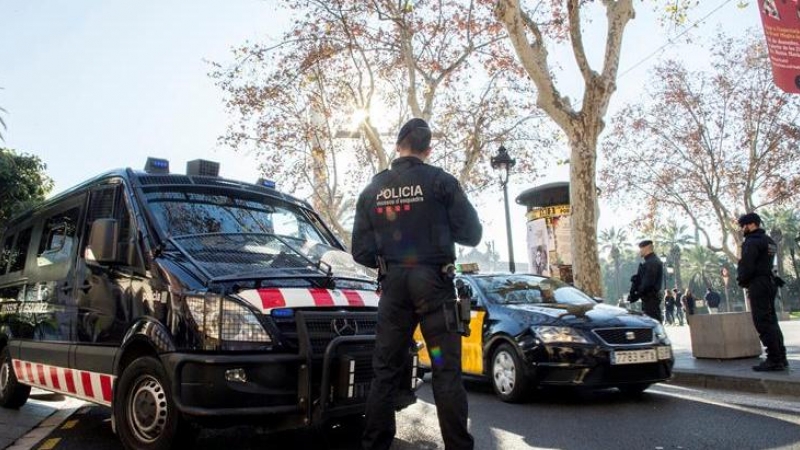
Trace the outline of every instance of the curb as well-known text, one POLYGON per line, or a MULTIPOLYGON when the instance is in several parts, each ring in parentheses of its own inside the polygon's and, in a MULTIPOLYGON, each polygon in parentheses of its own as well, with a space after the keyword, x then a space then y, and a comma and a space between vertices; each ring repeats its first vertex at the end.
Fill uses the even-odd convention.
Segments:
MULTIPOLYGON (((27 433, 18 439, 10 446, 4 450, 29 450, 35 447, 48 437, 55 429, 59 427, 76 411, 84 406, 85 402, 75 399, 70 399, 67 407, 59 409, 48 417, 27 433)), ((47 447, 48 440, 41 447, 53 448, 58 441, 47 447)))
POLYGON ((707 374, 695 372, 673 371, 673 377, 667 382, 670 384, 681 385, 713 389, 727 390, 759 394, 790 396, 800 397, 800 382, 789 380, 779 380, 771 379, 738 377, 715 374, 707 374))

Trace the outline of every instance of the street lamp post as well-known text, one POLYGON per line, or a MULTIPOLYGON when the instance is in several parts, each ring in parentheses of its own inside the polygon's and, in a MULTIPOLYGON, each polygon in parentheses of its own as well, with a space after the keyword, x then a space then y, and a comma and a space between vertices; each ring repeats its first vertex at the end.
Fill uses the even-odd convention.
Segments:
POLYGON ((490 162, 492 168, 498 171, 500 183, 503 189, 505 209, 505 214, 507 234, 509 258, 509 271, 515 274, 515 267, 511 229, 507 187, 510 171, 516 163, 515 159, 510 157, 505 147, 501 145, 498 150, 496 155, 491 158, 490 162))

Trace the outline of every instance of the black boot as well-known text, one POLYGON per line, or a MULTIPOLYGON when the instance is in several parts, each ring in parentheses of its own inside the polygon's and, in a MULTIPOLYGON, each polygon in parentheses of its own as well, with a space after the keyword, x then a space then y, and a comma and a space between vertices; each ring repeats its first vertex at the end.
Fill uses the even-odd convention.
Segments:
POLYGON ((777 361, 765 360, 759 364, 752 367, 752 370, 759 372, 784 371, 788 369, 788 364, 786 364, 782 361, 777 361))

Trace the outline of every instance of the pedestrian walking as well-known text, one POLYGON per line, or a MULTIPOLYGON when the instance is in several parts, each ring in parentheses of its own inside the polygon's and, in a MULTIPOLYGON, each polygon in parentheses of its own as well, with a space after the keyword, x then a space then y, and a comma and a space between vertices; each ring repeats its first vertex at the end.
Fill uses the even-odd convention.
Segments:
POLYGON ((677 288, 673 288, 673 294, 675 297, 676 313, 676 317, 679 326, 684 326, 684 319, 685 315, 684 312, 682 294, 677 288))
POLYGON ((643 259, 638 268, 637 272, 631 279, 632 284, 631 288, 630 301, 633 302, 641 298, 642 302, 642 310, 645 314, 662 323, 663 323, 663 318, 661 310, 661 301, 659 293, 663 280, 663 265, 661 261, 655 254, 653 250, 653 241, 649 240, 644 240, 639 243, 640 255, 643 259))
POLYGON ((667 325, 675 325, 675 298, 671 290, 665 290, 665 296, 664 300, 665 306, 665 321, 667 325))
POLYGON ((767 353, 765 360, 752 368, 756 371, 780 371, 788 369, 788 365, 782 332, 779 325, 775 308, 775 299, 778 288, 773 271, 774 258, 777 253, 777 245, 760 227, 762 222, 760 216, 755 213, 748 213, 738 218, 738 223, 744 233, 744 240, 741 251, 741 256, 737 268, 737 283, 746 290, 750 305, 753 322, 767 353))
POLYGON ((719 313, 719 309, 721 301, 721 297, 719 293, 714 290, 711 286, 708 286, 704 299, 708 307, 710 313, 714 314, 719 313))
POLYGON ((696 311, 696 299, 690 288, 686 288, 684 293, 682 297, 682 304, 688 323, 688 316, 694 315, 696 311))
POLYGON ((396 143, 397 157, 388 169, 377 174, 359 196, 354 224, 352 250, 355 261, 378 270, 382 291, 379 307, 373 363, 374 377, 367 402, 365 428, 362 440, 363 447, 368 450, 385 450, 390 448, 396 433, 395 408, 396 398, 408 351, 408 343, 419 323, 432 363, 433 394, 446 450, 473 450, 474 442, 467 428, 468 410, 467 396, 462 382, 461 361, 462 346, 461 335, 447 324, 451 322, 446 315, 455 310, 452 306, 455 296, 452 272, 455 259, 455 243, 474 247, 481 241, 482 229, 477 214, 455 178, 441 169, 425 163, 431 153, 431 130, 423 119, 412 119, 401 127, 396 143))

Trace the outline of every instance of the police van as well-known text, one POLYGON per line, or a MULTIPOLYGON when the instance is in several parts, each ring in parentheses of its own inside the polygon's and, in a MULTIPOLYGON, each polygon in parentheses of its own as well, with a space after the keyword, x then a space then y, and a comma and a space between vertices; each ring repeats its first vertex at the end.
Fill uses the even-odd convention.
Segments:
POLYGON ((308 203, 280 192, 268 180, 253 184, 218 178, 219 164, 201 160, 189 162, 186 174, 169 174, 169 161, 149 158, 144 171, 118 170, 96 177, 11 220, 3 234, 0 258, 0 407, 17 408, 25 403, 32 387, 61 393, 112 408, 112 425, 127 449, 165 449, 191 436, 199 424, 232 425, 247 420, 273 430, 299 428, 362 415, 372 375, 371 360, 377 317, 376 274, 357 264, 308 203))

